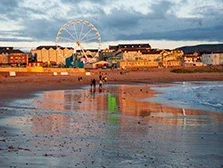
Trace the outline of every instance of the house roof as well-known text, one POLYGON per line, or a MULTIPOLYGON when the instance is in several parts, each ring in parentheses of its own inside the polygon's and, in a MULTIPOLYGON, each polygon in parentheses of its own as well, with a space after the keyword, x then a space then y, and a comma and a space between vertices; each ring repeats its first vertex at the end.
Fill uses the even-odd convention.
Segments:
POLYGON ((116 46, 114 46, 110 45, 109 48, 109 49, 113 50, 124 49, 133 49, 138 50, 145 49, 149 49, 152 47, 148 44, 120 44, 116 46))
POLYGON ((92 64, 97 64, 95 65, 100 64, 109 64, 109 62, 105 61, 99 61, 92 64))
POLYGON ((10 53, 13 49, 13 47, 0 47, 0 54, 5 53, 10 53))
POLYGON ((55 49, 58 47, 56 46, 39 46, 35 49, 40 50, 44 49, 42 48, 49 50, 50 48, 55 49))
POLYGON ((109 49, 112 50, 118 50, 118 46, 115 46, 109 45, 109 49))
POLYGON ((18 53, 24 53, 24 52, 18 49, 12 50, 14 49, 6 50, 1 50, 1 47, 0 50, 0 54, 7 53, 7 54, 18 53))
POLYGON ((40 50, 42 50, 44 47, 44 49, 49 50, 51 48, 55 50, 59 47, 61 49, 66 49, 64 48, 70 49, 74 49, 72 47, 68 47, 54 46, 39 46, 35 49, 40 50))
POLYGON ((161 50, 149 50, 145 51, 142 51, 142 54, 159 54, 163 51, 161 50))
MULTIPOLYGON (((92 52, 98 52, 98 49, 84 49, 85 52, 89 51, 92 52)), ((76 50, 76 52, 83 52, 80 50, 76 50)))
POLYGON ((18 49, 14 49, 16 50, 11 50, 10 54, 11 53, 24 53, 24 52, 18 49))
POLYGON ((152 47, 148 44, 120 44, 119 43, 118 48, 150 48, 152 47))
POLYGON ((0 47, 0 50, 13 50, 13 47, 0 47))
POLYGON ((122 48, 119 50, 124 51, 134 51, 138 52, 139 51, 143 52, 144 51, 149 51, 147 49, 143 48, 122 48))

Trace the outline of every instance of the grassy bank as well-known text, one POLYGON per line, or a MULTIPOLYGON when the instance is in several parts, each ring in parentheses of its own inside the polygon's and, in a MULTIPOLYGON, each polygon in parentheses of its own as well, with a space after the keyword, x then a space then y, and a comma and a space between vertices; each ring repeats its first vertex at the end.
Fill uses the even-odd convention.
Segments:
POLYGON ((200 68, 189 68, 191 69, 180 68, 171 70, 171 72, 176 73, 211 73, 216 72, 218 73, 223 72, 223 68, 222 66, 220 67, 216 67, 200 68))

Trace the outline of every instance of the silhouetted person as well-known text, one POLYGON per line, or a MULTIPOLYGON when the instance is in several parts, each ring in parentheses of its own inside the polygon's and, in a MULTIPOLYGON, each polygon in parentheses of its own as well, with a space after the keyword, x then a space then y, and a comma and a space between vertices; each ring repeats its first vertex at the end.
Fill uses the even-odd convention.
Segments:
POLYGON ((99 92, 103 91, 102 90, 102 86, 103 84, 102 80, 99 80, 99 92))
POLYGON ((78 77, 78 81, 82 81, 82 77, 78 77))
POLYGON ((100 73, 99 78, 99 80, 102 80, 102 75, 100 73))
POLYGON ((104 83, 108 82, 107 81, 107 77, 106 76, 104 77, 103 78, 104 83))
POLYGON ((94 77, 92 80, 91 78, 91 89, 93 87, 94 92, 96 89, 96 81, 94 77))

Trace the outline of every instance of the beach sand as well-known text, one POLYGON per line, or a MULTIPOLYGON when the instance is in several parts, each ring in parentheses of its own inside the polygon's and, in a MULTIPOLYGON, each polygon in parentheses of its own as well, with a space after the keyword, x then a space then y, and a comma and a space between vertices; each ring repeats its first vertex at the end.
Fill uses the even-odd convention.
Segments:
POLYGON ((131 84, 104 88, 101 93, 93 93, 89 91, 91 78, 98 78, 100 72, 94 71, 91 76, 82 76, 83 80, 78 82, 78 76, 30 76, 0 77, 0 105, 1 109, 0 130, 0 164, 4 167, 108 167, 222 167, 223 163, 222 147, 223 117, 222 113, 208 112, 191 109, 184 111, 188 116, 184 116, 182 109, 164 106, 160 104, 145 102, 137 100, 152 96, 157 93, 149 88, 151 84, 160 83, 168 83, 180 81, 223 81, 223 73, 205 73, 179 74, 171 73, 169 69, 152 69, 148 71, 136 71, 125 73, 116 70, 112 71, 108 70, 101 71, 102 76, 106 75, 108 79, 108 84, 131 84), (55 92, 42 92, 40 97, 34 95, 41 91, 52 91, 59 90, 55 92), (32 107, 26 104, 29 100, 33 102, 32 107), (117 97, 108 97, 109 92, 117 97), (18 100, 17 104, 10 104, 14 100, 18 100), (79 88, 83 86, 88 86, 85 90, 79 88), (119 105, 114 105, 114 99, 119 105), (112 102, 110 106, 108 102, 108 99, 112 102), (115 112, 117 107, 119 112, 115 112), (145 84, 141 86, 140 83, 145 84))
POLYGON ((85 85, 90 85, 90 79, 95 78, 97 81, 100 73, 108 78, 108 83, 147 83, 151 84, 156 83, 167 83, 181 81, 223 81, 223 73, 173 73, 169 71, 172 69, 151 69, 146 71, 135 71, 127 72, 119 70, 112 70, 92 71, 90 76, 82 75, 83 80, 78 82, 78 76, 54 76, 46 75, 48 76, 40 75, 35 75, 37 76, 31 75, 27 76, 23 74, 24 75, 19 75, 15 77, 5 77, 0 75, 0 102, 11 99, 30 96, 33 92, 40 91, 52 90, 65 89, 73 89, 85 85))

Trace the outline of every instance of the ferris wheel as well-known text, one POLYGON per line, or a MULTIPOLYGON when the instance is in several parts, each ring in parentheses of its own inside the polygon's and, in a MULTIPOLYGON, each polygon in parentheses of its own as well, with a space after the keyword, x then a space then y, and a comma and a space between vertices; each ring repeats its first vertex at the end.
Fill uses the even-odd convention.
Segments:
POLYGON ((56 43, 57 51, 58 55, 64 59, 64 60, 74 54, 78 57, 81 58, 84 63, 88 62, 92 62, 96 61, 96 60, 99 55, 101 44, 101 38, 99 33, 95 26, 89 22, 84 20, 71 20, 63 25, 59 30, 56 37, 56 43), (66 53, 62 50, 66 48, 66 53))

